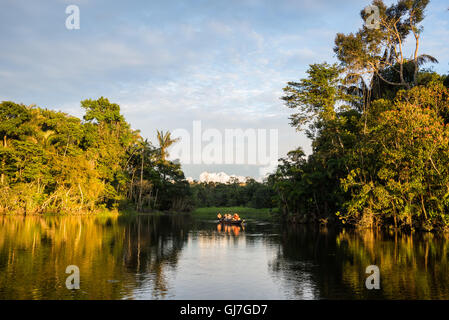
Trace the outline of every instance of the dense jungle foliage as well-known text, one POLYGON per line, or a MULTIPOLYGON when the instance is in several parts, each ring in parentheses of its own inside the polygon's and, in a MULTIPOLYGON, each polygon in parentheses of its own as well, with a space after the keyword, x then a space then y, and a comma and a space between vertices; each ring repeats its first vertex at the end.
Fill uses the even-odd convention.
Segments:
POLYGON ((248 179, 246 183, 240 183, 237 181, 232 181, 229 183, 195 183, 191 184, 192 201, 196 207, 234 207, 239 206, 259 209, 264 208, 272 208, 276 206, 276 202, 274 199, 274 191, 265 183, 258 182, 253 179, 248 179))
MULTIPOLYGON (((333 51, 339 62, 310 64, 306 78, 288 83, 281 98, 287 107, 294 111, 290 119, 292 127, 305 132, 312 142, 312 154, 307 157, 301 148, 291 151, 283 158, 275 172, 268 176, 263 184, 251 180, 246 184, 188 184, 179 164, 167 160, 169 147, 177 141, 167 132, 158 132, 159 146, 154 146, 133 130, 120 113, 120 107, 104 98, 82 101, 81 105, 86 110, 83 120, 59 112, 8 102, 0 103, 0 212, 39 213, 49 211, 93 211, 99 208, 133 208, 139 211, 162 210, 187 211, 196 206, 244 206, 258 208, 279 207, 281 218, 295 222, 332 222, 367 227, 383 225, 409 229, 446 230, 449 226, 449 77, 435 72, 428 65, 438 62, 436 58, 420 52, 423 30, 422 23, 429 0, 399 0, 388 7, 382 0, 374 0, 371 4, 379 8, 379 28, 372 28, 366 24, 354 33, 336 35, 333 51)), ((364 21, 369 15, 363 10, 361 16, 364 21)))
MULTIPOLYGON (((409 229, 446 229, 449 224, 449 78, 422 67, 426 63, 436 63, 437 59, 426 54, 419 54, 420 40, 423 30, 421 24, 429 0, 400 0, 388 7, 382 1, 376 0, 371 3, 380 9, 380 21, 378 30, 364 26, 359 31, 346 35, 337 33, 334 50, 339 63, 332 64, 324 63, 311 65, 305 78, 297 82, 289 82, 285 88, 282 99, 287 107, 295 111, 291 116, 291 125, 300 130, 304 130, 312 142, 313 153, 307 158, 301 148, 293 150, 284 158, 275 173, 269 176, 267 184, 277 193, 275 197, 284 218, 298 222, 315 221, 327 222, 334 221, 364 227, 387 225, 409 229), (405 52, 406 48, 413 48, 411 53, 405 52)), ((362 10, 361 17, 366 20, 367 14, 362 10)))
POLYGON ((1 102, 0 107, 0 135, 2 142, 0 149, 0 212, 11 213, 35 213, 50 212, 65 213, 129 207, 139 211, 154 210, 190 210, 189 186, 179 165, 167 160, 167 148, 177 140, 172 139, 169 132, 158 132, 159 147, 156 147, 140 136, 139 131, 133 130, 120 113, 120 107, 104 98, 96 100, 83 100, 80 105, 86 110, 82 120, 64 113, 10 102, 1 102))

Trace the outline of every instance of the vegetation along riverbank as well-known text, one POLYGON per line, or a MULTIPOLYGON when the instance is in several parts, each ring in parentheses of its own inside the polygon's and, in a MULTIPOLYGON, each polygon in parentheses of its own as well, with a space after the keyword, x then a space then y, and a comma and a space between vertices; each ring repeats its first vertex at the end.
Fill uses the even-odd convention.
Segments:
POLYGON ((280 162, 276 170, 261 182, 250 180, 244 184, 233 182, 226 184, 187 182, 180 164, 168 160, 168 148, 178 140, 168 132, 157 131, 158 145, 153 145, 128 123, 120 112, 120 107, 105 98, 82 100, 81 107, 86 111, 82 119, 47 109, 7 101, 0 103, 0 213, 40 214, 46 212, 72 213, 130 209, 140 212, 192 212, 198 216, 209 216, 227 208, 240 214, 273 216, 296 223, 317 222, 365 227, 388 226, 410 230, 449 230, 449 76, 434 72, 431 66, 439 59, 421 51, 423 30, 422 24, 429 1, 398 1, 388 6, 379 0, 371 3, 379 8, 380 20, 379 28, 371 28, 364 25, 353 33, 336 35, 333 50, 337 59, 335 63, 318 63, 310 65, 305 78, 286 83, 281 100, 292 112, 289 123, 298 130, 305 132, 312 142, 312 154, 306 156, 301 148, 290 151, 280 162))

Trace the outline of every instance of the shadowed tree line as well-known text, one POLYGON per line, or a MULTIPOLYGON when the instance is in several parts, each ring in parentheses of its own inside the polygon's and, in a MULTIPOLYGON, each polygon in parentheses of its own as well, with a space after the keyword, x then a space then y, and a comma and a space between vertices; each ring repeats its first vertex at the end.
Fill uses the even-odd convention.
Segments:
POLYGON ((131 207, 139 211, 160 210, 185 210, 189 208, 189 187, 179 164, 167 160, 167 148, 177 140, 171 138, 170 133, 158 132, 159 146, 154 146, 140 135, 139 130, 133 130, 121 114, 119 105, 110 102, 104 97, 95 100, 83 100, 80 105, 86 110, 82 120, 64 113, 6 101, 0 104, 0 135, 2 142, 0 149, 0 212, 7 213, 14 212, 25 213, 92 211, 103 208, 112 209, 120 207, 131 207))
POLYGON ((273 191, 267 184, 258 182, 253 179, 247 179, 247 182, 243 184, 235 179, 230 181, 230 183, 195 183, 191 184, 192 200, 196 207, 234 207, 238 206, 256 208, 273 208, 276 204, 272 199, 273 195, 273 191))
MULTIPOLYGON (((339 63, 332 64, 324 63, 311 65, 307 72, 307 77, 297 82, 289 82, 285 88, 282 98, 286 106, 294 111, 290 118, 292 126, 300 131, 304 130, 312 142, 313 153, 307 157, 300 148, 290 151, 267 181, 276 194, 275 199, 284 218, 296 222, 320 221, 324 223, 334 221, 365 227, 388 225, 410 229, 418 228, 427 230, 444 229, 449 225, 449 77, 424 68, 424 64, 437 62, 436 58, 420 53, 422 25, 429 0, 400 0, 388 7, 380 0, 376 0, 371 3, 380 9, 380 28, 374 30, 364 26, 355 33, 336 35, 334 51, 339 63), (406 48, 411 48, 411 52, 406 52, 406 48), (406 40, 413 42, 406 45, 406 40)), ((366 20, 367 14, 362 10, 361 17, 366 20)))

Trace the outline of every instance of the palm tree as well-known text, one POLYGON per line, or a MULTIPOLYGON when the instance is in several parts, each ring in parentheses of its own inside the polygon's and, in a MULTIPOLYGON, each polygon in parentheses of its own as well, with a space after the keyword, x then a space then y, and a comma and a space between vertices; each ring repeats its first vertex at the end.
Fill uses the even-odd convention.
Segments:
POLYGON ((164 162, 169 155, 169 154, 167 150, 171 145, 179 141, 181 139, 179 138, 172 139, 171 137, 171 133, 168 131, 165 133, 162 131, 157 130, 157 137, 159 145, 159 151, 160 159, 164 162))

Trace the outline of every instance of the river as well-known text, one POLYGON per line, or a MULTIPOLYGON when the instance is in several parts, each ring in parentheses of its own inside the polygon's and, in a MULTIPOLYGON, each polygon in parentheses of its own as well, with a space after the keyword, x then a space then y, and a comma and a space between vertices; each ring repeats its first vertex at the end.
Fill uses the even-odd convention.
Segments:
POLYGON ((449 269, 448 256, 449 242, 446 236, 429 234, 410 234, 374 231, 336 230, 323 227, 287 226, 266 221, 248 220, 244 228, 217 225, 213 220, 196 219, 189 216, 177 215, 169 216, 142 215, 138 216, 0 216, 0 299, 449 299, 449 269), (368 290, 365 285, 366 269, 370 265, 378 265, 380 272, 380 290, 368 290), (80 274, 80 290, 69 290, 66 286, 66 268, 70 265, 78 266, 80 274))

